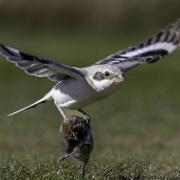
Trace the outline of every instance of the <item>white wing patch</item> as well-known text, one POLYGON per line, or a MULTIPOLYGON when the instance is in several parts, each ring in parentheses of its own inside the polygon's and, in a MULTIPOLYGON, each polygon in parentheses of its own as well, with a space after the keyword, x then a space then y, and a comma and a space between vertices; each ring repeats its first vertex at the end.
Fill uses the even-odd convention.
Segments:
POLYGON ((124 55, 121 55, 125 57, 130 57, 137 56, 150 51, 154 51, 156 50, 163 49, 167 51, 169 52, 167 53, 171 53, 175 51, 177 46, 172 43, 164 42, 158 42, 158 43, 150 45, 151 46, 143 47, 142 49, 138 49, 134 51, 130 52, 128 52, 124 55))
POLYGON ((122 51, 119 51, 107 57, 96 63, 97 64, 111 64, 111 65, 115 64, 125 72, 138 66, 144 64, 152 63, 158 60, 163 57, 170 55, 172 53, 179 47, 180 43, 180 19, 179 19, 173 24, 169 25, 166 29, 162 30, 158 33, 152 37, 146 40, 145 42, 135 46, 130 47, 122 51))

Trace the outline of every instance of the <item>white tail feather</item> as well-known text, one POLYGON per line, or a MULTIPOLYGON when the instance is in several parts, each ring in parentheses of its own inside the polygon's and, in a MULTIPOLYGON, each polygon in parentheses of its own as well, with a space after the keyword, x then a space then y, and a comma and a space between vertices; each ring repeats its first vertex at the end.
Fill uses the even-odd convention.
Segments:
POLYGON ((51 96, 48 94, 41 99, 30 105, 19 110, 8 115, 8 116, 12 116, 21 112, 25 110, 27 110, 33 108, 42 103, 44 103, 49 100, 51 100, 51 96))

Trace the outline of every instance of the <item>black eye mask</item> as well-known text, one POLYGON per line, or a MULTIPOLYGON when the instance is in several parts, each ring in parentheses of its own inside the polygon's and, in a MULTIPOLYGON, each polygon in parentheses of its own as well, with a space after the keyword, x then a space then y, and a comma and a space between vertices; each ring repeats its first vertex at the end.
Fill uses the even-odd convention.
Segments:
POLYGON ((100 72, 96 72, 94 75, 93 79, 94 77, 94 79, 99 81, 105 79, 104 74, 100 72))

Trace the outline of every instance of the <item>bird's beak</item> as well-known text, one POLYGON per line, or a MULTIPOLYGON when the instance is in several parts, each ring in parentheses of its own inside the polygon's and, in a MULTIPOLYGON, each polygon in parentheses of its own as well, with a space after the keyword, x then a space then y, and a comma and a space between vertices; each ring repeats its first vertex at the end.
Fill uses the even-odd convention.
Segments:
POLYGON ((117 83, 123 82, 124 81, 124 77, 120 75, 114 77, 114 81, 117 83))

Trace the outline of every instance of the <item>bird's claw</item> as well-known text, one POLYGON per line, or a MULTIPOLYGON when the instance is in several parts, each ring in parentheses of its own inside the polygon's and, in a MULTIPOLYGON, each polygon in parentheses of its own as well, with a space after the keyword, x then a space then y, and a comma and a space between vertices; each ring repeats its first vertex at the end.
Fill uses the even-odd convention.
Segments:
POLYGON ((81 109, 77 110, 84 115, 82 116, 84 116, 87 123, 88 124, 90 124, 90 115, 86 113, 86 112, 81 109))

